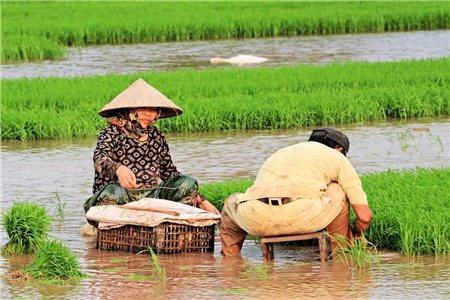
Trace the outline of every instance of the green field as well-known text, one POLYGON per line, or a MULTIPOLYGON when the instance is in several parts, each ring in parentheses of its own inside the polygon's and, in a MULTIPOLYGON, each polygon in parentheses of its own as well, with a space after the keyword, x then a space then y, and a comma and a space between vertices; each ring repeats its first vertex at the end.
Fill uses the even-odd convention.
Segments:
POLYGON ((200 71, 190 70, 186 71, 68 78, 1 79, 1 107, 2 139, 37 139, 96 136, 107 121, 97 114, 100 109, 136 80, 141 77, 171 99, 185 111, 181 116, 160 120, 155 124, 164 132, 188 132, 230 130, 298 128, 303 126, 328 125, 383 120, 389 117, 406 119, 411 118, 446 116, 450 115, 449 98, 449 57, 444 59, 391 62, 365 63, 357 62, 337 63, 325 66, 314 66, 306 65, 272 68, 206 70, 200 71))
MULTIPOLYGON (((414 170, 405 170, 366 174, 360 177, 368 199, 369 205, 373 213, 372 223, 366 234, 367 239, 379 248, 395 249, 406 255, 421 254, 450 254, 450 228, 449 224, 450 216, 450 192, 448 188, 450 183, 450 168, 430 169, 418 168, 414 170)), ((201 186, 200 191, 213 204, 221 210, 225 199, 234 192, 245 192, 252 184, 253 180, 231 180, 222 182, 212 182, 201 186)), ((355 217, 353 211, 351 218, 353 223, 355 217)))
POLYGON ((192 1, 187 2, 159 1, 1 1, 1 61, 22 60, 63 59, 67 46, 82 46, 104 44, 142 43, 168 41, 284 36, 319 34, 335 34, 408 30, 428 30, 450 28, 449 17, 450 13, 447 1, 288 1, 192 1))

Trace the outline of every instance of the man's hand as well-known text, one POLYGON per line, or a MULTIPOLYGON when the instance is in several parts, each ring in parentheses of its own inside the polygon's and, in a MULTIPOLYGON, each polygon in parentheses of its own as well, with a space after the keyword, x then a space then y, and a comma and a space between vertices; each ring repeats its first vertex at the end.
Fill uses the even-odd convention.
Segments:
POLYGON ((221 215, 218 209, 207 200, 205 200, 201 205, 200 203, 200 208, 207 211, 214 213, 218 215, 221 215))
POLYGON ((363 242, 366 247, 368 244, 368 240, 362 235, 359 236, 357 236, 356 235, 355 240, 359 240, 363 242))
POLYGON ((352 205, 352 207, 357 217, 356 219, 354 229, 353 227, 352 232, 355 238, 358 238, 362 240, 362 235, 368 228, 371 222, 372 217, 372 213, 368 205, 352 205))
POLYGON ((136 178, 134 173, 127 167, 126 166, 122 166, 117 169, 116 174, 118 178, 118 181, 121 186, 126 189, 137 188, 136 178))
POLYGON ((195 203, 197 203, 198 208, 214 213, 218 215, 221 215, 218 209, 202 196, 203 195, 197 194, 195 198, 195 203))

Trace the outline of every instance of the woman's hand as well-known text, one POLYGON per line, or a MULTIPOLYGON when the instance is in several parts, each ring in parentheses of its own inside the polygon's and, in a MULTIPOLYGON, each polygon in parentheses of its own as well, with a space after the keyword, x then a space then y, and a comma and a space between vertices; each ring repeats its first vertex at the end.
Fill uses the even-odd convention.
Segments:
POLYGON ((121 186, 126 189, 137 188, 136 178, 135 175, 128 167, 124 166, 121 166, 117 169, 116 174, 118 178, 118 181, 121 186))

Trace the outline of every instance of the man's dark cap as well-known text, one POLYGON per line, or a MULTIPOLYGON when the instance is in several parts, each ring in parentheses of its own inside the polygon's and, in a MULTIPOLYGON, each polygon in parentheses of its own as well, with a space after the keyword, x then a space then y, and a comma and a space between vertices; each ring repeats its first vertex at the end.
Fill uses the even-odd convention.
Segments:
POLYGON ((333 128, 327 127, 326 128, 322 128, 314 130, 313 131, 308 141, 315 140, 320 137, 324 137, 329 139, 339 144, 343 147, 345 151, 345 155, 349 152, 350 142, 347 136, 338 130, 333 128))

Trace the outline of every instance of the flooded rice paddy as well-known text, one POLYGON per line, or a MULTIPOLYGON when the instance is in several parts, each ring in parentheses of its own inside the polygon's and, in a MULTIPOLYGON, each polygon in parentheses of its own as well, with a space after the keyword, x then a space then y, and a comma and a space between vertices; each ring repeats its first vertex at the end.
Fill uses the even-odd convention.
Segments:
MULTIPOLYGON (((423 256, 409 257, 381 249, 381 266, 364 271, 351 269, 337 261, 318 262, 317 248, 275 245, 275 260, 267 265, 263 265, 261 247, 249 239, 244 246, 241 260, 222 258, 220 242, 216 240, 214 252, 168 255, 158 255, 159 265, 166 269, 165 279, 149 278, 152 273, 150 255, 96 250, 95 239, 81 238, 80 229, 86 222, 81 204, 90 196, 93 176, 92 154, 96 138, 80 139, 27 141, 2 141, 1 150, 2 212, 16 200, 34 200, 48 207, 51 214, 56 217, 57 211, 51 202, 56 200, 55 191, 66 204, 64 220, 55 219, 51 235, 61 240, 78 256, 83 271, 91 275, 79 283, 65 286, 46 285, 30 282, 14 282, 7 277, 7 273, 29 265, 32 256, 0 256, 0 272, 2 288, 1 299, 312 299, 450 299, 450 256, 423 256)), ((212 65, 208 59, 215 57, 226 58, 240 54, 248 54, 270 58, 268 62, 257 66, 274 66, 302 64, 323 64, 336 61, 389 61, 405 59, 435 58, 449 56, 449 30, 323 36, 283 37, 263 39, 228 40, 89 47, 69 50, 67 60, 2 65, 2 78, 12 78, 46 76, 80 76, 129 73, 143 71, 170 71, 191 68, 195 69, 220 68, 227 65, 212 65)), ((312 128, 299 129, 166 134, 174 161, 181 172, 195 177, 202 183, 240 178, 254 178, 263 162, 279 148, 307 140, 312 128)), ((381 122, 336 126, 349 136, 351 145, 348 157, 359 174, 407 168, 449 166, 449 117, 404 122, 396 120, 381 122), (414 128, 428 128, 415 132, 414 128)), ((7 242, 7 235, 1 226, 1 246, 7 242)))
MULTIPOLYGON (((92 138, 70 140, 2 141, 2 204, 4 209, 10 206, 13 200, 33 200, 46 205, 53 216, 58 214, 51 201, 56 199, 53 192, 57 191, 61 199, 66 203, 64 220, 55 219, 51 234, 64 242, 79 258, 83 271, 92 276, 75 285, 66 286, 44 285, 33 283, 15 283, 6 277, 7 273, 25 266, 32 260, 30 256, 1 256, 2 299, 252 299, 328 299, 332 298, 367 299, 448 299, 450 274, 450 256, 422 256, 408 257, 382 249, 381 266, 364 271, 348 269, 340 262, 331 260, 321 265, 315 248, 277 245, 275 249, 275 261, 267 266, 263 264, 261 247, 249 239, 243 247, 243 260, 224 259, 220 253, 220 242, 216 240, 214 252, 170 255, 158 255, 159 265, 166 269, 166 280, 151 279, 150 255, 96 250, 95 239, 82 238, 79 233, 86 220, 81 205, 90 195, 93 174, 92 155, 96 140, 92 138)), ((307 140, 312 128, 304 129, 176 134, 167 134, 173 159, 180 171, 195 177, 202 183, 239 178, 254 178, 262 162, 279 148, 307 140)), ((351 143, 349 157, 359 174, 404 168, 449 166, 449 118, 440 118, 405 122, 390 120, 380 123, 336 126, 349 136, 351 143), (414 131, 419 128, 430 131, 414 131)), ((2 227, 2 245, 6 243, 7 237, 2 227)))
POLYGON ((6 64, 2 65, 2 78, 11 78, 49 76, 65 77, 131 73, 152 71, 171 71, 187 69, 221 68, 229 64, 210 64, 210 58, 228 58, 242 54, 270 58, 266 63, 252 65, 272 67, 286 65, 309 64, 324 64, 339 61, 391 61, 409 59, 436 58, 449 56, 449 30, 438 30, 434 31, 419 31, 336 35, 306 36, 263 38, 255 39, 241 39, 194 41, 145 44, 91 46, 86 48, 69 49, 66 60, 6 64))

